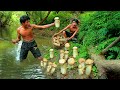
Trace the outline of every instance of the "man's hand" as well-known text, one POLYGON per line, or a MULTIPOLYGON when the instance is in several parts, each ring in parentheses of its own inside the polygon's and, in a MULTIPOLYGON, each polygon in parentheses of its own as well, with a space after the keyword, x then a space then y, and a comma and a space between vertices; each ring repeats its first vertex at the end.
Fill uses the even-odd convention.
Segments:
POLYGON ((70 39, 71 38, 66 38, 66 41, 69 41, 70 39))
POLYGON ((16 40, 12 40, 12 43, 15 44, 16 44, 16 40))

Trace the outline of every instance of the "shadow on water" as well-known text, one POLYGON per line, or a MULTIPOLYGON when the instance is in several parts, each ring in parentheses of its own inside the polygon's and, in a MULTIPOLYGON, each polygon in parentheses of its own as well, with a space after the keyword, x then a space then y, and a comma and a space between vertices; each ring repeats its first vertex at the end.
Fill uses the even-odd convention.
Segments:
MULTIPOLYGON (((40 63, 39 60, 35 59, 31 53, 30 51, 28 54, 28 55, 27 59, 22 62, 20 62, 20 61, 16 59, 17 55, 16 45, 15 45, 8 41, 2 41, 4 40, 0 41, 0 43, 2 46, 0 48, 1 49, 0 52, 0 79, 46 79, 45 75, 42 72, 40 67, 40 63)), ((42 54, 42 55, 49 52, 50 51, 46 52, 45 53, 45 48, 49 47, 51 46, 51 42, 50 38, 37 38, 35 39, 42 54)))

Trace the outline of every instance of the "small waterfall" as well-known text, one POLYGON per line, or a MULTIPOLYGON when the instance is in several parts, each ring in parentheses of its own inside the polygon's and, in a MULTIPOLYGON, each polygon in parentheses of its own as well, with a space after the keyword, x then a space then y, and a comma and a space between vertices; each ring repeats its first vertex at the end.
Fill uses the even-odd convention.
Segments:
POLYGON ((15 47, 16 53, 16 60, 20 60, 20 53, 22 42, 23 41, 18 41, 20 42, 16 44, 16 49, 15 47))

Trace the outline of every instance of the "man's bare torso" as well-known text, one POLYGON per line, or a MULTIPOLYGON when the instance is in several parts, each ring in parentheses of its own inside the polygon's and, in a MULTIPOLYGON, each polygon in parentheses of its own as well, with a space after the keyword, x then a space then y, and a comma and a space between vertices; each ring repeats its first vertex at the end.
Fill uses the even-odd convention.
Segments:
POLYGON ((78 28, 77 26, 70 25, 72 26, 69 27, 70 33, 74 33, 78 28))
POLYGON ((33 30, 33 26, 31 24, 29 27, 25 28, 21 26, 18 28, 20 36, 21 35, 23 39, 23 40, 28 41, 30 41, 34 39, 33 30))

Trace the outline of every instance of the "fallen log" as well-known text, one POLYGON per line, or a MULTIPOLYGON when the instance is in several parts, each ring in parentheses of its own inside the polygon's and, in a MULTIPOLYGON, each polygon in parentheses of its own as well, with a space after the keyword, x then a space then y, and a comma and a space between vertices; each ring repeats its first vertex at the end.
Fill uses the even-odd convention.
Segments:
POLYGON ((97 66, 98 72, 98 78, 101 79, 120 79, 120 60, 105 60, 104 55, 98 54, 100 55, 94 54, 93 53, 89 55, 92 57, 90 58, 94 60, 94 64, 97 66))

